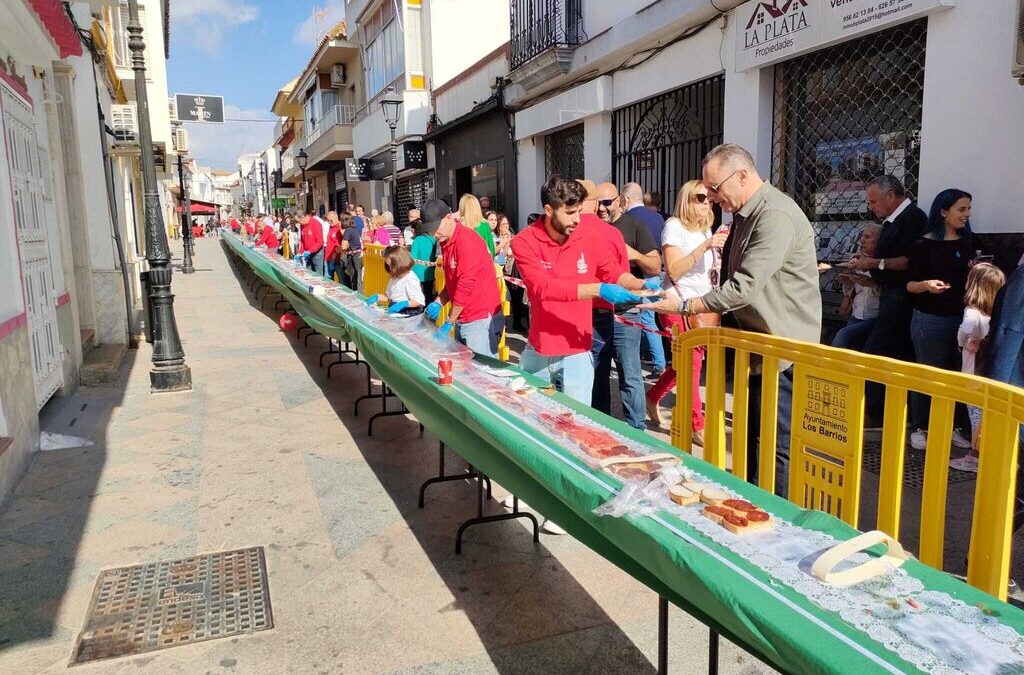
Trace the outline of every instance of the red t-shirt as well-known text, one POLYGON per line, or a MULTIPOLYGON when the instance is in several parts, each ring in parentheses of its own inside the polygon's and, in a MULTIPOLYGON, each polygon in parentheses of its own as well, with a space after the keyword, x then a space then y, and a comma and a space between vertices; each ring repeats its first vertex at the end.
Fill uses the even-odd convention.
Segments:
POLYGON ((333 260, 336 253, 340 252, 342 237, 342 231, 339 224, 331 224, 327 235, 325 259, 329 261, 333 260))
POLYGON ((230 229, 236 232, 240 232, 241 226, 238 220, 233 217, 230 221, 230 229))
MULTIPOLYGON (((620 278, 622 274, 630 272, 629 262, 624 238, 620 230, 612 225, 605 222, 594 214, 582 214, 581 223, 585 221, 595 227, 599 231, 599 236, 605 240, 610 248, 610 252, 618 262, 620 271, 616 279, 620 278)), ((592 300, 594 309, 602 309, 613 310, 613 305, 600 298, 592 300)))
POLYGON ((513 254, 527 290, 531 313, 530 320, 529 343, 541 356, 564 356, 590 351, 592 346, 592 300, 578 300, 578 285, 593 283, 616 283, 629 265, 624 266, 617 252, 619 245, 625 251, 621 233, 609 226, 619 237, 615 238, 593 214, 586 214, 564 243, 560 245, 547 234, 543 217, 512 239, 513 254), (608 245, 612 240, 618 245, 608 245))
POLYGON ((486 244, 476 233, 457 222, 451 238, 441 245, 446 292, 452 305, 462 306, 463 310, 457 319, 461 324, 489 317, 500 311, 500 297, 494 263, 486 244))
POLYGON ((310 217, 306 224, 301 226, 300 245, 300 253, 308 252, 314 254, 321 250, 324 246, 323 235, 323 227, 319 219, 315 217, 310 217))
POLYGON ((255 224, 250 221, 245 223, 245 229, 248 235, 252 236, 255 235, 256 229, 255 224))
POLYGON ((265 224, 260 237, 255 243, 256 246, 265 245, 270 249, 275 249, 280 246, 280 242, 276 234, 271 226, 265 224))

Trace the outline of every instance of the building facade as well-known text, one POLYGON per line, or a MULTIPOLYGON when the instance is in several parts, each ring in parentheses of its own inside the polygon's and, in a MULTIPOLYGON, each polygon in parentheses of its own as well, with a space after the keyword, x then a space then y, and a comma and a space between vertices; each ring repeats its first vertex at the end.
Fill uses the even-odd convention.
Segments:
MULTIPOLYGON (((926 211, 939 190, 960 187, 974 195, 973 225, 981 248, 989 249, 1005 267, 1016 263, 1024 246, 1024 215, 1004 197, 1024 182, 1024 134, 1008 131, 1024 127, 1024 88, 1009 74, 1016 39, 1016 3, 953 3, 940 0, 889 3, 887 9, 867 0, 776 0, 708 3, 697 0, 625 0, 614 3, 585 3, 578 0, 512 0, 511 12, 510 84, 505 101, 515 108, 515 136, 518 149, 519 213, 537 210, 543 178, 554 172, 622 183, 633 180, 664 196, 664 210, 671 211, 680 184, 699 175, 702 154, 724 140, 750 148, 761 173, 799 202, 816 228, 820 260, 843 260, 853 251, 860 228, 871 219, 865 201, 865 181, 887 172, 901 178, 926 211)), ((825 278, 826 297, 838 290, 831 278, 825 278)))

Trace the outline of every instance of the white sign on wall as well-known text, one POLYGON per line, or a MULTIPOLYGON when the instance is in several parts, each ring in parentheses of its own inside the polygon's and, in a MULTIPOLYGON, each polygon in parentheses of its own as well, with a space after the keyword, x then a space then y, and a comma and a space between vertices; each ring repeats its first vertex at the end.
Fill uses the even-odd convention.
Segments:
POLYGON ((736 47, 736 72, 771 64, 864 34, 877 31, 885 27, 914 19, 936 10, 955 6, 955 0, 752 0, 737 8, 734 16, 738 21, 736 47))

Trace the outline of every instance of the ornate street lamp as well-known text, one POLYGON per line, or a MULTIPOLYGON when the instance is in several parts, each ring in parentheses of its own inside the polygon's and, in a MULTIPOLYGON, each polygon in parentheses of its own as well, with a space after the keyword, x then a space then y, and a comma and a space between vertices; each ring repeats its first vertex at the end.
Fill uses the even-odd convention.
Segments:
POLYGON ((389 86, 380 103, 385 120, 390 130, 390 151, 392 166, 391 201, 391 209, 393 214, 397 215, 397 155, 396 130, 403 100, 396 92, 394 86, 389 86))
POLYGON ((193 239, 190 218, 190 206, 189 183, 186 179, 183 167, 183 153, 179 153, 177 158, 179 181, 181 192, 180 198, 181 204, 181 221, 183 248, 183 258, 182 273, 187 275, 195 272, 192 258, 193 250, 193 239))
POLYGON ((300 148, 299 152, 296 157, 296 161, 299 166, 302 173, 302 186, 306 194, 305 201, 305 209, 308 213, 312 211, 312 196, 310 188, 306 181, 306 170, 308 163, 308 155, 303 148, 300 148))
POLYGON ((144 198, 144 216, 147 260, 149 268, 144 278, 149 302, 153 350, 151 374, 151 392, 168 392, 190 390, 192 386, 190 369, 185 363, 185 357, 176 325, 173 306, 171 257, 159 200, 146 85, 143 28, 139 20, 138 0, 128 0, 129 19, 127 30, 129 34, 128 45, 132 58, 137 106, 144 198))

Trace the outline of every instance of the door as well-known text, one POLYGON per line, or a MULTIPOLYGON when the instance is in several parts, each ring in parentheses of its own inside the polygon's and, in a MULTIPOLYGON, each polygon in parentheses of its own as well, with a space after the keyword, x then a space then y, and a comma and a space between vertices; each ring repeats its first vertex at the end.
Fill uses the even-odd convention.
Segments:
POLYGON ((46 167, 36 138, 31 105, 0 82, 0 95, 2 99, 3 123, 12 189, 15 223, 18 239, 34 373, 37 404, 40 409, 63 383, 62 354, 56 316, 56 291, 48 244, 44 200, 47 190, 46 167))

